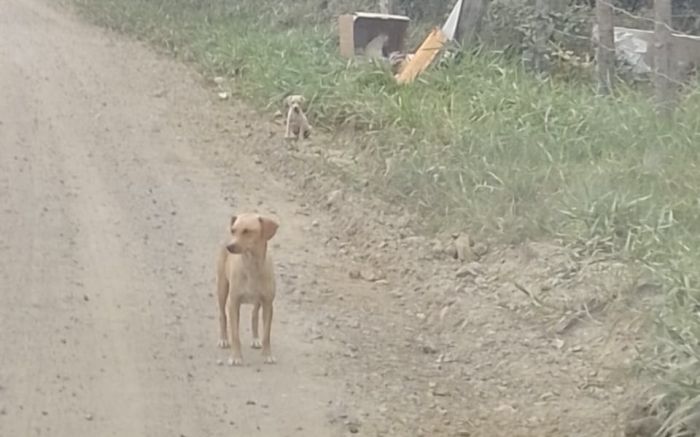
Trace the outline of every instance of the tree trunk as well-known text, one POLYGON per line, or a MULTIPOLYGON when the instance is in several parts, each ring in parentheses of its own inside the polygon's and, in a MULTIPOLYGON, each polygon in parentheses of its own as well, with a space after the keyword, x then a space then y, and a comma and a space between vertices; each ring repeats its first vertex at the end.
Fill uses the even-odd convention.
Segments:
POLYGON ((655 48, 654 46, 655 94, 658 114, 666 119, 672 116, 674 101, 674 94, 672 78, 671 51, 672 38, 670 29, 671 19, 671 0, 654 0, 655 20, 655 48))

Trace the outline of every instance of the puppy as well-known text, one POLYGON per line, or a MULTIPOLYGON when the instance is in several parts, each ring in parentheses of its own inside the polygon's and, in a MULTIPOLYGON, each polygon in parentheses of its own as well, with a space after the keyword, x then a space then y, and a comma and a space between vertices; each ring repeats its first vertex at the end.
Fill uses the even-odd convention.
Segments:
POLYGON ((217 291, 219 307, 220 333, 219 347, 231 347, 231 355, 228 365, 242 365, 242 357, 239 330, 239 319, 241 304, 252 304, 252 348, 261 348, 265 363, 270 364, 276 362, 271 352, 270 336, 273 313, 273 302, 276 291, 273 263, 268 253, 268 243, 277 232, 278 224, 270 219, 250 212, 231 217, 229 228, 230 240, 221 248, 217 266, 217 291), (259 312, 262 307, 263 319, 263 336, 261 344, 258 332, 259 312))
POLYGON ((289 139, 294 138, 298 139, 300 135, 304 138, 309 138, 312 129, 302 108, 302 106, 306 101, 304 97, 300 95, 291 95, 285 98, 285 104, 287 105, 288 109, 285 138, 289 139))
POLYGON ((389 39, 388 35, 382 33, 376 36, 365 46, 364 51, 365 56, 371 59, 384 59, 384 48, 386 44, 389 39))

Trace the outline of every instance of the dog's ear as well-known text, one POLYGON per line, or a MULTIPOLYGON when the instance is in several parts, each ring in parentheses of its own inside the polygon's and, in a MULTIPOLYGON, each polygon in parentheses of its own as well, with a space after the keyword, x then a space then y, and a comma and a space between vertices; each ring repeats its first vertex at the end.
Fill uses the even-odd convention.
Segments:
POLYGON ((261 233, 263 238, 267 241, 273 238, 276 233, 279 226, 274 220, 265 217, 259 216, 259 219, 261 227, 261 233))
POLYGON ((236 215, 232 215, 232 216, 230 220, 229 230, 231 228, 237 219, 237 216, 236 215))
POLYGON ((291 106, 292 100, 293 95, 288 95, 290 96, 285 97, 283 101, 286 107, 287 105, 287 107, 291 106))

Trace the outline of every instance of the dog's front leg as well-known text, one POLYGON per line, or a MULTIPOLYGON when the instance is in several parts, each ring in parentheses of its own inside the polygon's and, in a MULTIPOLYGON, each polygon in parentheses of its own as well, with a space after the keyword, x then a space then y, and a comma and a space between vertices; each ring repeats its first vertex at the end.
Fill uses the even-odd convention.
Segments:
POLYGON ((291 127, 292 117, 293 113, 292 108, 289 108, 287 117, 286 126, 285 138, 288 139, 294 138, 291 131, 291 127))
POLYGON ((219 307, 220 338, 217 345, 221 348, 228 348, 229 345, 227 327, 227 321, 226 308, 229 291, 229 285, 227 280, 222 275, 218 275, 217 282, 217 291, 219 307))
POLYGON ((256 303, 253 308, 251 317, 252 325, 252 334, 253 338, 251 343, 251 347, 255 349, 259 349, 262 347, 259 336, 259 315, 261 307, 261 303, 256 303))
POLYGON ((231 350, 231 356, 229 359, 229 365, 236 366, 242 364, 242 358, 239 328, 240 309, 241 303, 239 298, 232 293, 230 293, 229 306, 229 312, 228 310, 231 350))
POLYGON ((263 301, 262 305, 263 325, 263 332, 262 353, 266 364, 271 364, 275 363, 275 359, 272 355, 271 350, 271 344, 270 340, 271 334, 271 329, 273 313, 273 308, 272 301, 270 300, 268 301, 263 301))

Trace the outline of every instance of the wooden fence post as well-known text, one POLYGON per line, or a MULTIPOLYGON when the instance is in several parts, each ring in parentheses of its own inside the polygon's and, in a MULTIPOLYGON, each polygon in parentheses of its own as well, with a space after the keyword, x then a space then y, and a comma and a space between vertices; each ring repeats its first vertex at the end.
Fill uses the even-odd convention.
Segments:
POLYGON ((477 39, 481 26, 482 21, 487 9, 487 0, 464 0, 462 4, 462 8, 460 12, 460 16, 458 21, 457 30, 455 38, 465 47, 467 47, 477 39))
POLYGON ((654 75, 655 93, 657 108, 657 113, 664 118, 670 118, 673 112, 674 98, 674 93, 672 80, 671 51, 672 40, 671 29, 671 0, 654 0, 655 21, 654 38, 655 42, 654 51, 654 75))
POLYGON ((379 9, 380 13, 385 14, 391 14, 393 13, 393 9, 392 0, 379 0, 379 9))
POLYGON ((598 0, 596 3, 596 18, 598 31, 598 35, 596 51, 597 75, 598 92, 601 96, 611 94, 613 85, 612 80, 615 73, 615 50, 614 33, 613 10, 610 0, 598 0))
POLYGON ((533 65, 536 72, 543 75, 549 73, 549 67, 547 57, 547 43, 550 37, 549 30, 548 16, 549 8, 546 0, 536 0, 535 6, 536 12, 534 35, 534 42, 533 65))

